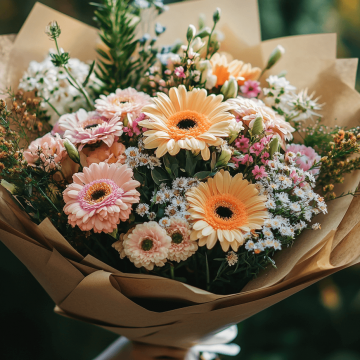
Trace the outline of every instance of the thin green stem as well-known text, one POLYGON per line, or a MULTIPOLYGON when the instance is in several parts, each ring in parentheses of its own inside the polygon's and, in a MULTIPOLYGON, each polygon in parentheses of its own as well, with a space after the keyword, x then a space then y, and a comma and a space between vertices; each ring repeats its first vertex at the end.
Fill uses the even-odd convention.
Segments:
MULTIPOLYGON (((88 94, 86 90, 84 89, 82 85, 78 83, 76 79, 73 77, 68 68, 64 63, 63 65, 62 65, 70 79, 71 79, 74 85, 73 85, 84 97, 90 109, 93 110, 94 108, 93 104, 92 104, 88 94)), ((59 57, 61 54, 56 37, 54 40, 59 57)), ((69 83, 71 84, 70 80, 69 83)))
POLYGON ((56 114, 60 117, 61 115, 54 106, 50 103, 48 99, 46 99, 43 97, 41 98, 54 110, 56 114))
POLYGON ((174 281, 175 277, 175 268, 173 264, 171 262, 170 265, 170 269, 171 279, 173 279, 174 281))
POLYGON ((36 186, 37 190, 41 193, 46 200, 48 200, 48 201, 57 212, 60 213, 60 212, 55 205, 51 200, 44 192, 41 188, 42 187, 36 186))
POLYGON ((207 253, 205 253, 206 267, 206 275, 207 291, 211 290, 210 289, 210 276, 209 267, 207 253))
POLYGON ((214 23, 213 27, 209 36, 207 47, 207 51, 206 58, 208 57, 209 53, 210 46, 211 40, 211 38, 216 26, 216 23, 214 23))

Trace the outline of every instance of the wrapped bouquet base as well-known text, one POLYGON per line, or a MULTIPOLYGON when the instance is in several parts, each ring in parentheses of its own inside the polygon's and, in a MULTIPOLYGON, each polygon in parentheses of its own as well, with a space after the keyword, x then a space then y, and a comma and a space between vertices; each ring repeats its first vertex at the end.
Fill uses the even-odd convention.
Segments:
MULTIPOLYGON (((56 313, 101 327, 137 342, 188 349, 223 329, 240 322, 333 273, 360 262, 359 218, 360 198, 347 196, 328 202, 328 215, 320 215, 315 219, 322 224, 321 230, 303 232, 292 247, 283 250, 276 257, 276 268, 267 268, 255 279, 249 282, 240 293, 228 295, 217 295, 177 281, 146 274, 133 274, 121 272, 90 255, 83 257, 65 239, 48 218, 39 225, 33 223, 4 187, 0 187, 0 240, 20 259, 53 299, 56 313)), ((282 61, 270 70, 269 74, 279 73, 283 68, 287 69, 287 79, 299 87, 306 86, 322 95, 322 101, 326 103, 323 114, 328 126, 338 125, 352 127, 358 126, 360 113, 360 95, 354 90, 357 60, 336 59, 336 36, 327 34, 292 37, 261 42, 256 1, 239 1, 223 0, 221 5, 223 12, 219 27, 226 37, 222 48, 237 57, 263 68, 272 49, 278 44, 288 49, 282 61), (239 6, 240 11, 234 16, 234 6, 239 6), (243 32, 252 36, 243 38, 243 32)), ((43 34, 43 23, 57 18, 65 30, 61 44, 82 60, 95 57, 91 49, 95 48, 98 39, 95 30, 41 5, 37 4, 15 41, 9 53, 9 73, 1 73, 1 80, 11 85, 19 78, 30 60, 40 60, 47 49, 46 37, 34 46, 28 38, 43 34), (73 33, 84 34, 76 38, 72 37, 73 33)), ((177 28, 186 28, 199 9, 212 9, 218 2, 209 0, 204 7, 204 1, 192 2, 171 6, 169 12, 161 15, 161 20, 171 31, 173 18, 180 19, 177 28), (190 16, 179 17, 175 14, 185 14, 190 16)), ((337 187, 337 193, 348 193, 359 185, 360 174, 356 172, 337 187)))
POLYGON ((50 222, 46 220, 37 227, 24 215, 4 188, 1 188, 1 208, 0 239, 27 267, 45 289, 56 304, 55 311, 59 314, 93 324, 138 342, 188 349, 207 337, 230 325, 238 323, 333 273, 358 263, 360 259, 358 240, 360 199, 354 198, 336 230, 331 230, 320 242, 309 248, 294 265, 290 266, 278 262, 278 270, 268 274, 267 283, 255 284, 261 277, 249 283, 248 288, 239 294, 220 296, 174 281, 148 275, 137 275, 121 273, 91 256, 83 257, 75 251, 50 222))

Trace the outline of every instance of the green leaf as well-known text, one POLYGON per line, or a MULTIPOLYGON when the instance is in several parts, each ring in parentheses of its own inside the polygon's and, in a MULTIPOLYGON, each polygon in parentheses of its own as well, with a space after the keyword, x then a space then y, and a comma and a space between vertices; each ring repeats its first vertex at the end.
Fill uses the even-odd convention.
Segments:
POLYGON ((187 150, 186 153, 186 162, 185 169, 189 176, 193 176, 194 174, 197 162, 198 156, 192 156, 194 155, 190 152, 192 151, 187 150))
POLYGON ((154 168, 151 172, 151 174, 152 178, 157 185, 160 185, 161 183, 169 180, 169 176, 163 169, 159 168, 154 168))
POLYGON ((260 116, 255 119, 254 124, 252 130, 252 135, 260 135, 263 131, 263 120, 260 116))
POLYGON ((212 171, 202 171, 197 173, 193 176, 196 178, 200 180, 202 180, 209 176, 210 176, 211 172, 212 171))
POLYGON ((85 86, 87 85, 91 75, 93 72, 95 64, 95 60, 94 60, 91 65, 87 76, 85 80, 82 85, 83 87, 87 87, 85 86))

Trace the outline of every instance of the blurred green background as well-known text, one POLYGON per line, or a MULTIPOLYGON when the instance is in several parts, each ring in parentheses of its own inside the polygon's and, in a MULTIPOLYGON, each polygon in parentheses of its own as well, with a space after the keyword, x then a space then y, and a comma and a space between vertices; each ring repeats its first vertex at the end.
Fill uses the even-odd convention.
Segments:
MULTIPOLYGON (((360 360, 360 267, 354 267, 343 271, 312 286, 245 321, 239 325, 239 335, 236 341, 242 348, 240 355, 230 359, 254 360, 360 360)), ((7 248, 0 243, 0 279, 1 283, 0 298, 0 360, 91 360, 117 337, 114 334, 86 324, 61 317, 53 313, 54 303, 27 270, 7 248)), ((259 4, 263 39, 292 35, 327 32, 336 32, 338 36, 338 57, 360 57, 360 0, 259 0, 259 4)), ((17 33, 36 0, 0 0, 0 34, 17 33)), ((92 25, 92 9, 87 0, 44 0, 43 3, 92 25)))

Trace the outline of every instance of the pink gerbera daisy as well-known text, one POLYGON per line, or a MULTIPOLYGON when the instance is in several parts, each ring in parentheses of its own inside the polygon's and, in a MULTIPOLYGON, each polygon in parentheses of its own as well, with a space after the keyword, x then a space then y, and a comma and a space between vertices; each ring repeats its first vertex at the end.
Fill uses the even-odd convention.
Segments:
POLYGON ((158 223, 154 221, 152 221, 145 223, 136 225, 136 227, 131 230, 126 234, 121 236, 119 241, 115 242, 112 246, 120 253, 120 257, 123 258, 126 256, 132 261, 137 268, 144 267, 148 270, 153 270, 154 266, 164 266, 167 260, 169 249, 171 245, 171 237, 167 235, 166 231, 160 227, 158 223))
POLYGON ((141 114, 141 109, 146 105, 151 104, 151 97, 143 92, 139 92, 134 89, 130 87, 123 90, 118 88, 115 93, 111 93, 109 96, 100 95, 100 99, 95 100, 96 105, 95 106, 98 112, 103 116, 109 119, 113 118, 116 115, 121 116, 121 119, 124 119, 126 115, 130 123, 141 114))
POLYGON ((64 136, 70 140, 73 144, 80 144, 79 149, 80 150, 87 144, 95 143, 102 140, 109 148, 113 143, 116 137, 121 136, 123 132, 123 126, 119 116, 114 116, 109 120, 96 112, 88 112, 83 109, 81 109, 75 113, 62 115, 59 121, 59 128, 65 131, 64 136))
POLYGON ((190 235, 191 231, 189 225, 187 221, 183 219, 174 217, 170 219, 170 225, 166 229, 167 233, 172 239, 171 246, 169 250, 168 259, 172 261, 180 262, 185 260, 191 256, 197 251, 198 247, 197 242, 190 240, 190 235))
POLYGON ((120 221, 126 221, 129 217, 132 210, 132 204, 139 202, 140 193, 134 189, 141 184, 137 181, 132 179, 133 173, 131 169, 126 165, 101 163, 99 164, 94 163, 83 169, 83 173, 77 173, 73 175, 73 182, 63 193, 63 197, 65 202, 64 211, 68 216, 68 221, 74 228, 76 224, 83 231, 87 231, 92 230, 97 233, 103 232, 110 233, 115 230, 120 221))

